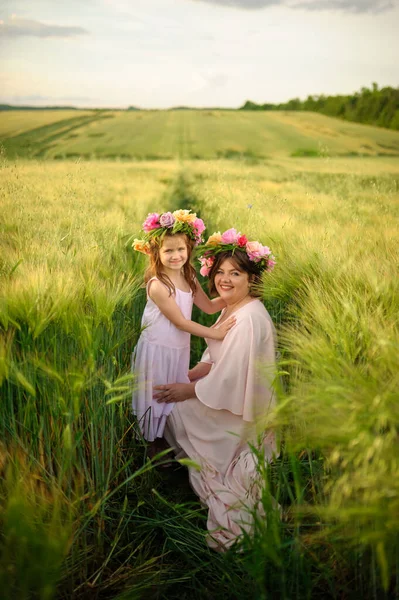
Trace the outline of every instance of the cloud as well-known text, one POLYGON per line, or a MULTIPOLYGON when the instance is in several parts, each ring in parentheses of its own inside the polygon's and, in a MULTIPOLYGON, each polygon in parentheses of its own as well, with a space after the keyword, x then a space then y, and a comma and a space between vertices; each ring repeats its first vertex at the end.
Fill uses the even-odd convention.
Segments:
POLYGON ((223 87, 227 84, 228 80, 228 76, 226 74, 222 73, 217 73, 211 74, 213 73, 206 75, 205 74, 206 81, 207 80, 209 85, 214 88, 217 87, 223 87))
POLYGON ((76 95, 54 96, 49 95, 33 94, 22 95, 14 94, 8 94, 0 93, 0 104, 6 104, 14 106, 30 106, 40 108, 40 107, 57 106, 91 107, 100 106, 102 101, 100 98, 76 95))
POLYGON ((31 94, 29 95, 19 95, 9 96, 8 99, 12 101, 12 103, 16 104, 35 103, 48 103, 57 104, 61 102, 92 102, 93 98, 85 96, 58 96, 58 97, 47 95, 31 94))
POLYGON ((19 18, 14 15, 6 21, 0 20, 0 37, 15 37, 30 36, 42 38, 57 37, 73 37, 89 33, 87 30, 81 27, 67 26, 43 23, 35 20, 19 18))
POLYGON ((315 0, 312 0, 304 2, 300 2, 294 5, 293 8, 301 8, 313 11, 320 11, 324 10, 335 11, 339 11, 353 13, 379 13, 387 11, 399 5, 398 4, 397 0, 315 0))
POLYGON ((198 92, 210 88, 214 89, 217 88, 223 88, 227 84, 229 79, 227 74, 211 70, 209 71, 201 71, 203 72, 193 71, 190 75, 190 81, 191 85, 189 91, 192 92, 198 92))
POLYGON ((294 9, 302 9, 312 11, 323 11, 327 10, 354 13, 381 13, 397 7, 399 4, 398 0, 306 0, 302 1, 294 0, 193 0, 197 2, 205 2, 221 6, 237 8, 247 10, 257 10, 272 6, 278 5, 288 7, 294 9))
POLYGON ((282 4, 282 0, 196 0, 194 1, 206 2, 219 5, 249 10, 255 10, 278 4, 282 4))

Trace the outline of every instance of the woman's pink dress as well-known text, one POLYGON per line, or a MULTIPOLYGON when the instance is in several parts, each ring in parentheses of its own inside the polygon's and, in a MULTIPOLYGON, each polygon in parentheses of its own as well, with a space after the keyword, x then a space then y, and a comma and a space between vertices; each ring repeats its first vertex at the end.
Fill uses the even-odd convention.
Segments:
POLYGON ((254 300, 236 311, 237 323, 228 333, 223 341, 208 340, 208 349, 201 361, 213 363, 208 375, 198 381, 195 386, 196 398, 177 403, 169 417, 165 431, 165 438, 175 448, 178 458, 188 457, 197 463, 201 469, 189 466, 190 483, 204 505, 208 507, 208 542, 211 547, 221 550, 228 548, 237 538, 243 529, 251 530, 251 510, 258 507, 260 486, 256 485, 257 475, 257 462, 249 444, 258 444, 260 434, 266 459, 270 460, 276 449, 274 434, 262 435, 274 405, 273 389, 272 385, 275 375, 275 333, 271 319, 260 300, 254 300))
MULTIPOLYGON (((136 377, 132 399, 133 411, 137 417, 144 438, 149 441, 153 441, 158 437, 162 437, 167 418, 175 404, 157 403, 153 398, 153 387, 160 384, 177 383, 189 383, 188 375, 190 354, 190 334, 178 329, 167 319, 148 295, 150 285, 155 277, 147 283, 147 303, 144 310, 141 325, 143 329, 132 356, 132 368, 136 377)), ((174 298, 185 318, 191 320, 193 301, 192 292, 185 292, 176 288, 174 298)))

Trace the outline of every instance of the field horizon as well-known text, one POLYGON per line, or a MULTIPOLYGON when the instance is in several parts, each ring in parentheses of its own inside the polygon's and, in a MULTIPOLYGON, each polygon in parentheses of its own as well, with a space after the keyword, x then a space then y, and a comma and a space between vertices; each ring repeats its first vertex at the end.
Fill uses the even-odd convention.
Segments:
POLYGON ((276 156, 309 157, 399 157, 399 132, 368 125, 344 121, 317 113, 288 111, 258 112, 208 110, 184 110, 149 111, 61 110, 25 111, 21 110, 0 112, 0 143, 9 158, 80 159, 159 160, 183 159, 202 160, 227 159, 232 160, 265 161, 276 156))

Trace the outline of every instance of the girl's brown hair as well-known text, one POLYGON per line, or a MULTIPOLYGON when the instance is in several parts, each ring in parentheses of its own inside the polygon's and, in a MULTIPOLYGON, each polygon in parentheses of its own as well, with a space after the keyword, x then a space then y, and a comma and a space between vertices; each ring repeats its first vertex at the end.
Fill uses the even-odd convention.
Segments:
POLYGON ((177 235, 184 237, 187 249, 187 260, 183 267, 183 272, 185 280, 187 281, 193 294, 196 292, 196 272, 190 261, 194 245, 194 241, 190 240, 186 234, 182 233, 171 234, 166 231, 164 235, 154 238, 149 242, 150 248, 150 264, 147 269, 144 276, 144 282, 147 284, 150 279, 155 276, 168 288, 170 295, 175 293, 175 286, 167 275, 163 273, 163 266, 160 257, 160 251, 162 247, 165 236, 170 237, 177 235))
POLYGON ((234 263, 238 270, 246 272, 248 274, 251 285, 250 294, 253 297, 259 297, 263 294, 260 288, 262 272, 265 270, 265 267, 250 260, 246 252, 239 249, 235 249, 234 252, 231 250, 224 251, 217 254, 209 274, 209 290, 211 295, 217 294, 215 283, 215 277, 218 270, 224 261, 228 259, 234 263))

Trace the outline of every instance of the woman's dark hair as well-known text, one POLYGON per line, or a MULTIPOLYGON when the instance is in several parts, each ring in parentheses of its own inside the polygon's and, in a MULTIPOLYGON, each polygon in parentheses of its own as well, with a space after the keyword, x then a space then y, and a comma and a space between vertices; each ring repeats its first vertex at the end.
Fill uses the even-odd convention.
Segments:
POLYGON ((215 256, 215 260, 209 274, 209 291, 211 295, 217 294, 215 283, 215 277, 218 270, 224 261, 228 259, 234 263, 238 270, 246 272, 248 274, 251 285, 250 295, 253 297, 259 297, 262 295, 260 287, 262 273, 265 269, 265 267, 250 260, 246 252, 237 248, 234 251, 230 250, 221 252, 215 256))

